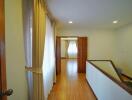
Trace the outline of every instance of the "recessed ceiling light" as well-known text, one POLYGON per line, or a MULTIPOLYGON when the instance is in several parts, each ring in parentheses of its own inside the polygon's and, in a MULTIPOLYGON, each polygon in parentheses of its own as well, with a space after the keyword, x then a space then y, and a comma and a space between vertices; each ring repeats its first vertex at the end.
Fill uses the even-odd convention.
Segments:
POLYGON ((115 24, 118 23, 118 20, 116 20, 112 22, 115 24))
POLYGON ((71 24, 74 22, 70 21, 67 23, 71 24))

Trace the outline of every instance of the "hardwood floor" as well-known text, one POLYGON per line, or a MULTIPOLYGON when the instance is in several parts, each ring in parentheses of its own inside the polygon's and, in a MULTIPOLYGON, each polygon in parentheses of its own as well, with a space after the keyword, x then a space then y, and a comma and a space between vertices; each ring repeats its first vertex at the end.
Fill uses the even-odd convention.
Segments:
POLYGON ((87 83, 85 78, 85 74, 78 74, 77 71, 77 64, 76 60, 68 60, 65 59, 61 60, 61 74, 57 76, 57 83, 54 85, 52 90, 48 98, 48 100, 96 100, 95 96, 93 94, 90 89, 90 88, 87 83))

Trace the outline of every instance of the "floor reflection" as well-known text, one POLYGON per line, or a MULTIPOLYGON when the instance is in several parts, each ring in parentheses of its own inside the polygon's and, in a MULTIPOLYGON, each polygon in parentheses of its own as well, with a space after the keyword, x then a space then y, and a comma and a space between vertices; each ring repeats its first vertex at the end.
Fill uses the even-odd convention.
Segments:
POLYGON ((66 68, 68 70, 64 70, 66 71, 68 76, 70 77, 75 76, 77 76, 77 60, 68 60, 66 68))
POLYGON ((70 78, 74 77, 74 79, 78 76, 77 71, 77 60, 75 59, 64 59, 66 60, 61 60, 61 75, 66 78, 68 77, 68 79, 72 79, 70 78))
POLYGON ((96 100, 90 89, 90 88, 87 83, 86 81, 85 74, 83 73, 78 74, 77 71, 77 60, 71 60, 73 59, 67 60, 68 59, 63 59, 61 62, 61 74, 59 75, 57 75, 57 81, 49 95, 48 100, 96 100))

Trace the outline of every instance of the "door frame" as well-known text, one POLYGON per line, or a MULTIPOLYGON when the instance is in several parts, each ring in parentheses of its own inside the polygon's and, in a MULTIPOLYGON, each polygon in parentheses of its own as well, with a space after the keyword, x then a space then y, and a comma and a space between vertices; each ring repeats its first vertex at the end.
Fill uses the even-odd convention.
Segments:
POLYGON ((77 58, 78 62, 77 60, 78 64, 77 62, 78 66, 78 73, 86 73, 86 66, 87 56, 88 52, 87 54, 88 49, 87 51, 88 47, 87 49, 88 43, 88 37, 79 37, 78 40, 78 60, 77 58))
POLYGON ((56 36, 56 75, 60 75, 61 71, 61 38, 78 38, 78 36, 56 36))
MULTIPOLYGON (((6 59, 5 56, 6 58, 5 51, 5 10, 4 3, 5 1, 4 0, 0 0, 0 91, 5 91, 7 89, 6 76, 6 59)), ((0 100, 7 100, 7 96, 2 96, 4 97, 0 97, 0 100)))
POLYGON ((61 37, 57 36, 56 37, 56 75, 59 75, 61 72, 61 37))
MULTIPOLYGON (((79 40, 79 38, 85 38, 83 37, 87 38, 87 43, 88 41, 88 37, 86 36, 80 37, 82 36, 56 36, 56 73, 58 76, 61 72, 61 38, 77 38, 77 42, 79 40), (60 40, 58 40, 59 37, 60 40)), ((83 54, 83 56, 79 57, 80 55, 77 54, 77 63, 78 67, 77 65, 78 71, 78 73, 85 73, 86 71, 86 67, 85 69, 86 65, 86 62, 83 61, 87 59, 87 53, 88 53, 86 49, 85 54, 86 52, 86 56, 83 54), (81 71, 79 66, 83 66, 83 71, 82 69, 81 71), (80 59, 81 59, 84 58, 82 62, 81 60, 81 63, 79 63, 80 59)), ((77 45, 78 51, 80 49, 78 43, 77 43, 78 47, 77 45)), ((80 48, 82 49, 85 47, 80 48)), ((86 48, 87 50, 87 45, 86 48)), ((84 52, 80 52, 82 53, 84 52)))

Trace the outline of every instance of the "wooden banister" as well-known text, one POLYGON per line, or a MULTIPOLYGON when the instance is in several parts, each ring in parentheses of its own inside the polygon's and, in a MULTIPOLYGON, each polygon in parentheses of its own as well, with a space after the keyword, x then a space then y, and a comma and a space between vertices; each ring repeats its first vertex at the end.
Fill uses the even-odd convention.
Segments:
POLYGON ((115 65, 112 60, 87 60, 90 61, 103 61, 110 62, 113 68, 118 76, 122 82, 124 82, 120 74, 115 66, 115 65))
POLYGON ((129 79, 130 80, 132 80, 132 77, 129 76, 123 73, 121 73, 121 75, 129 79))
POLYGON ((87 60, 88 62, 101 72, 114 82, 117 84, 126 91, 130 94, 132 95, 132 88, 128 87, 124 82, 123 80, 122 82, 122 77, 121 79, 121 83, 120 81, 116 79, 112 76, 104 71, 96 65, 93 63, 91 62, 94 61, 106 61, 111 63, 113 67, 117 74, 118 73, 117 75, 120 76, 119 79, 121 76, 119 74, 113 62, 111 61, 113 60, 87 60))

